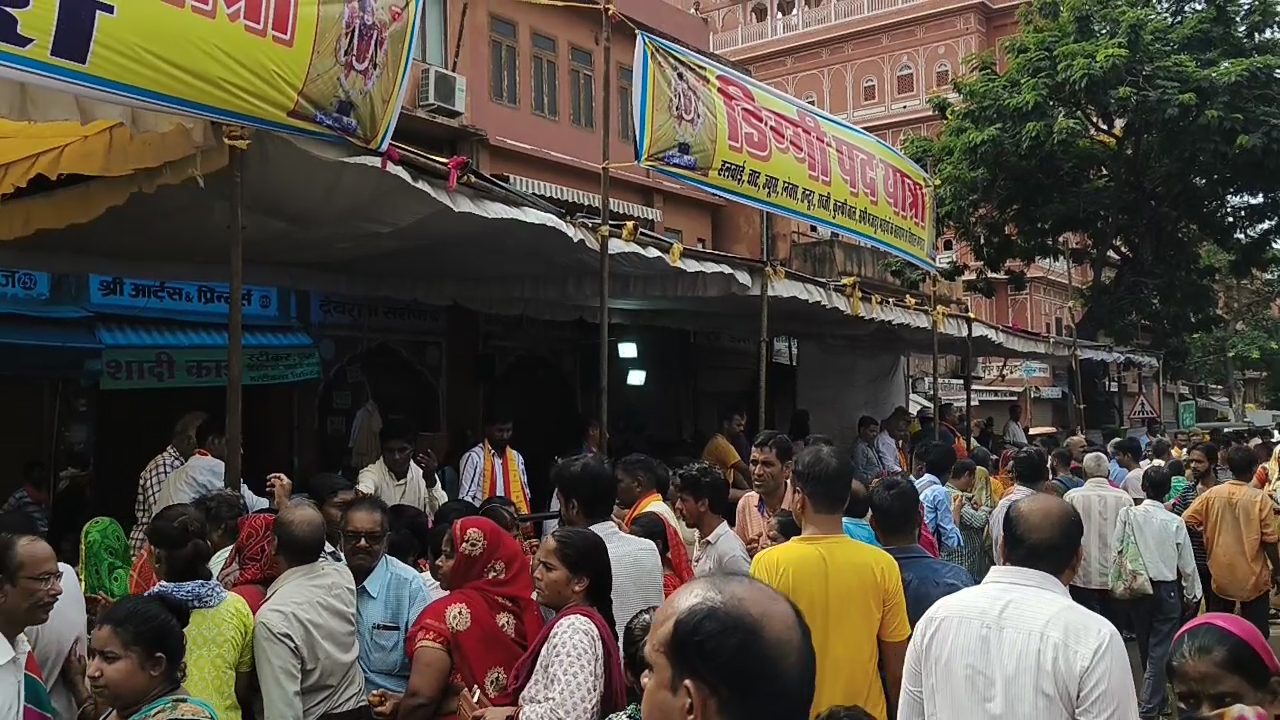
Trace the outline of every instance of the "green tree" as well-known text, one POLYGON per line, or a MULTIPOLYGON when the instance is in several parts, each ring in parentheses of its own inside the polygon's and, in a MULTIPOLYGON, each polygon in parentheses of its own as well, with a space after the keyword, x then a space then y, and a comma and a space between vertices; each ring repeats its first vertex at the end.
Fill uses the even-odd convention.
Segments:
POLYGON ((944 121, 939 135, 910 140, 906 152, 934 171, 939 222, 974 252, 980 276, 1041 258, 1063 257, 1070 237, 1072 263, 1089 265, 1093 280, 1080 289, 1084 315, 1077 329, 1085 339, 1102 334, 1122 344, 1144 337, 1174 359, 1185 356, 1190 336, 1220 323, 1218 288, 1274 270, 1280 202, 1280 37, 1276 0, 1033 0, 1019 12, 1021 33, 1002 41, 998 52, 975 56, 965 74, 954 81, 955 100, 936 95, 930 102, 944 121), (1222 263, 1206 261, 1206 247, 1221 253, 1222 263))

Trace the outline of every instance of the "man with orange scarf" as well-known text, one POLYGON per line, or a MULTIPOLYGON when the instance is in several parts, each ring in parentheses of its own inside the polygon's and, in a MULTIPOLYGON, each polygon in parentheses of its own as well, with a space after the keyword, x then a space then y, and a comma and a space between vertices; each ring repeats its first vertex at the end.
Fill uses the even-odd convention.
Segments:
POLYGON ((635 517, 644 512, 653 512, 663 519, 668 530, 668 541, 671 546, 672 562, 680 569, 682 562, 687 564, 697 541, 696 531, 688 529, 678 520, 672 507, 665 502, 665 495, 670 489, 670 473, 664 465, 651 457, 639 453, 626 456, 616 463, 617 493, 618 507, 628 510, 622 520, 622 524, 628 531, 635 517))
POLYGON ((493 410, 487 413, 484 423, 484 441, 464 454, 460 462, 460 499, 469 501, 477 505, 489 498, 497 496, 510 498, 518 515, 527 515, 532 512, 524 458, 508 445, 514 428, 509 412, 493 410))

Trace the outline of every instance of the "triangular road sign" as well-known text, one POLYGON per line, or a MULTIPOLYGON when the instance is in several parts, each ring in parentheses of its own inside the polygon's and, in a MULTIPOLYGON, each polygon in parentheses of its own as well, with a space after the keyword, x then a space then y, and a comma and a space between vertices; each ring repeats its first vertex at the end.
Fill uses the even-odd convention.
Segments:
POLYGON ((1159 414, 1144 394, 1139 394, 1128 416, 1129 421, 1140 420, 1159 419, 1159 414))

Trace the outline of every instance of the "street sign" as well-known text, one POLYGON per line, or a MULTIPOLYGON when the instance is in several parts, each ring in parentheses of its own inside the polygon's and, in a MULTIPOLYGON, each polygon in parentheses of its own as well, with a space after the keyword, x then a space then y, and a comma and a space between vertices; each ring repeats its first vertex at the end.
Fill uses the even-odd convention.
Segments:
POLYGON ((1159 419, 1159 414, 1144 394, 1139 394, 1128 416, 1129 421, 1159 419))
POLYGON ((1193 400, 1179 402, 1178 407, 1179 429, 1188 430, 1192 428, 1196 425, 1197 412, 1197 403, 1193 400))

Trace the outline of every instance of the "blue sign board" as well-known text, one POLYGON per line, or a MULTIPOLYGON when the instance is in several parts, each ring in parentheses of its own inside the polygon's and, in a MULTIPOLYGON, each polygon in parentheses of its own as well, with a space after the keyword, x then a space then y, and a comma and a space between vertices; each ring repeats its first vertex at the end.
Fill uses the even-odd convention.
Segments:
MULTIPOLYGON (((98 307, 119 308, 123 310, 149 310, 173 313, 215 315, 221 317, 227 314, 231 298, 229 286, 225 284, 136 279, 94 274, 89 276, 89 304, 98 307)), ((245 317, 276 318, 280 309, 277 288, 253 286, 244 286, 241 300, 245 317)))
POLYGON ((49 299, 52 282, 50 273, 8 268, 0 268, 0 299, 11 300, 44 301, 49 299))

